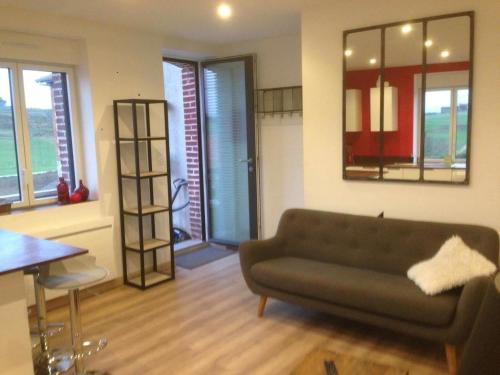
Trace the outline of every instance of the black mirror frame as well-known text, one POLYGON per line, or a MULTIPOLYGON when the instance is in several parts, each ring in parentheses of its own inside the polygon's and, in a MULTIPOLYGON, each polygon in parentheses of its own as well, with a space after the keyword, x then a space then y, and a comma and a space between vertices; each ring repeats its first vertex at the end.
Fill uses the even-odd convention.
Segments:
MULTIPOLYGON (((396 22, 347 30, 343 31, 343 45, 342 54, 343 58, 342 71, 342 174, 343 180, 356 181, 387 182, 421 183, 436 184, 469 185, 470 179, 471 141, 472 117, 473 77, 474 57, 474 11, 467 11, 465 12, 455 13, 415 19, 396 22), (366 177, 355 177, 347 175, 346 164, 347 153, 346 146, 346 64, 347 61, 344 52, 347 47, 347 38, 349 34, 366 31, 375 30, 381 30, 380 68, 380 86, 382 90, 384 86, 385 50, 385 30, 390 27, 399 26, 410 23, 421 23, 423 28, 422 43, 422 92, 426 92, 426 78, 427 52, 424 43, 427 38, 427 22, 458 17, 469 17, 469 68, 468 87, 469 91, 467 121, 467 139, 466 162, 465 177, 463 181, 456 182, 452 181, 433 181, 424 179, 424 157, 418 157, 419 175, 419 180, 391 179, 384 179, 383 175, 384 165, 384 111, 380 110, 380 135, 379 166, 379 174, 377 179, 366 177)), ((425 116, 420 116, 420 145, 419 156, 424 155, 425 147, 425 116)), ((384 95, 380 95, 380 108, 384 108, 384 95)), ((425 100, 421 100, 421 113, 425 113, 425 100)))

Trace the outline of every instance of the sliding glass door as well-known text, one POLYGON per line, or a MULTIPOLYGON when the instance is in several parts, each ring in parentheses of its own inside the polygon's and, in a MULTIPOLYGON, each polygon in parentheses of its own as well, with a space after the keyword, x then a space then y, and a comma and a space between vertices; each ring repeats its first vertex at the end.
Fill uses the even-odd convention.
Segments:
POLYGON ((229 244, 237 244, 242 241, 257 237, 256 159, 255 150, 255 130, 253 108, 253 56, 246 56, 230 59, 209 61, 202 64, 205 105, 205 120, 208 215, 208 234, 211 241, 229 244))

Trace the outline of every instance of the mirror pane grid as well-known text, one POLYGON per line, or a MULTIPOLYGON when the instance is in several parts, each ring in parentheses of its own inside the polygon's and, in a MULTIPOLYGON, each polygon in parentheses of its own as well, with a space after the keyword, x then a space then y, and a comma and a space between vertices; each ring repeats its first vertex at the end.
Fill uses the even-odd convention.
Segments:
POLYGON ((343 135, 344 147, 344 178, 468 184, 471 126, 471 94, 472 76, 471 72, 473 43, 472 32, 474 12, 465 12, 459 14, 445 15, 352 30, 344 31, 344 84, 345 88, 344 113, 345 131, 343 135), (380 67, 380 56, 383 51, 384 65, 380 67), (382 170, 378 172, 374 166, 379 167, 382 160, 382 170), (382 73, 384 78, 382 86, 379 79, 382 73), (383 113, 383 128, 379 123, 383 113), (380 40, 383 31, 382 52, 380 40))

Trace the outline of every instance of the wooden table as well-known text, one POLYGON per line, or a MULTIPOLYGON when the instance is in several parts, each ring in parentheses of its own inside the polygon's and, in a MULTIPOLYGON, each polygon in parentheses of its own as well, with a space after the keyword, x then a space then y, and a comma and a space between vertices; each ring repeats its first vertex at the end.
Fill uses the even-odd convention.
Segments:
POLYGON ((26 296, 23 270, 48 263, 87 253, 87 250, 82 249, 3 230, 0 230, 0 366, 0 372, 7 374, 32 375, 33 371, 26 296))
POLYGON ((325 360, 330 360, 334 361, 336 367, 339 375, 407 375, 408 371, 403 370, 367 361, 354 357, 348 355, 340 354, 322 349, 316 349, 309 353, 306 357, 292 373, 292 375, 326 375, 324 363, 325 360))

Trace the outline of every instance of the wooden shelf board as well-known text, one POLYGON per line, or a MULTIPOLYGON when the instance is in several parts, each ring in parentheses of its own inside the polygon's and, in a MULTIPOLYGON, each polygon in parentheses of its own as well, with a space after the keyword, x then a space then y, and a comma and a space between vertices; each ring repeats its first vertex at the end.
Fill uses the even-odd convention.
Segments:
MULTIPOLYGON (((145 274, 145 287, 171 279, 171 276, 166 274, 161 273, 152 271, 145 274)), ((136 285, 141 286, 141 278, 142 277, 138 276, 128 280, 131 283, 136 285)))
MULTIPOLYGON (((162 247, 169 246, 170 242, 164 240, 153 238, 154 239, 150 239, 144 240, 144 251, 147 251, 155 249, 162 247)), ((140 251, 140 243, 138 242, 133 242, 135 243, 130 243, 125 246, 128 249, 136 251, 140 251)))
MULTIPOLYGON (((169 208, 165 206, 161 206, 155 205, 153 206, 143 206, 142 209, 142 214, 144 215, 162 212, 164 211, 168 211, 169 208)), ((138 208, 126 208, 128 209, 124 209, 124 213, 126 214, 133 215, 138 215, 138 208)))
MULTIPOLYGON (((144 172, 140 172, 140 178, 149 178, 154 177, 167 176, 167 172, 165 171, 142 171, 144 172)), ((125 173, 121 175, 123 176, 121 177, 128 178, 136 178, 136 174, 134 173, 125 173)))
MULTIPOLYGON (((166 137, 156 136, 147 136, 143 137, 138 137, 137 140, 140 141, 149 141, 160 140, 164 140, 168 139, 166 137)), ((118 139, 120 140, 118 141, 125 142, 132 142, 136 140, 134 137, 122 137, 118 139)))
POLYGON ((165 100, 157 99, 143 99, 133 98, 129 98, 127 99, 118 99, 113 101, 117 103, 118 104, 134 104, 132 103, 141 104, 162 104, 166 102, 165 100))

